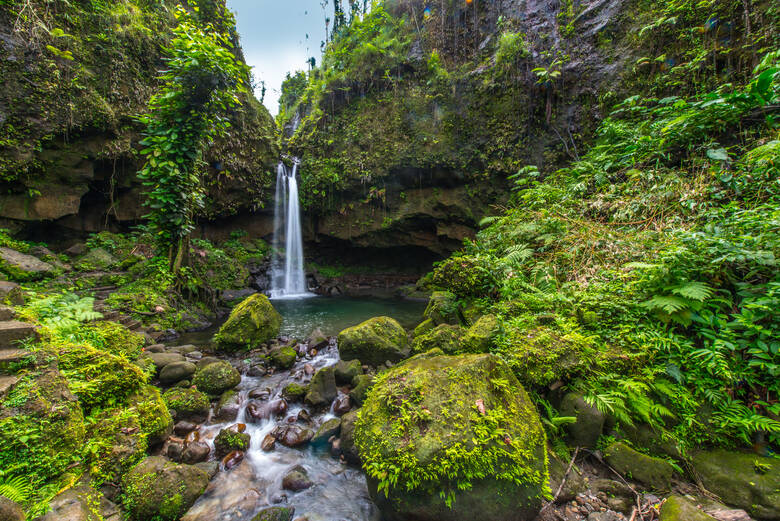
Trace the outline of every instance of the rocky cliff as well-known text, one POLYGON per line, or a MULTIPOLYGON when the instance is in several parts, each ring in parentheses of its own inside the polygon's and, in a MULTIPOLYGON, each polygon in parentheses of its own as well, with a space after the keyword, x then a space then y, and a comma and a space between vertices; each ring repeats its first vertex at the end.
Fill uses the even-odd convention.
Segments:
MULTIPOLYGON (((150 2, 135 0, 77 2, 31 0, 0 3, 0 75, 4 79, 0 97, 0 215, 4 226, 18 231, 39 224, 80 231, 93 231, 135 223, 145 214, 141 189, 134 176, 143 162, 137 155, 141 127, 133 118, 146 110, 147 102, 157 86, 158 71, 164 67, 164 51, 174 19, 172 11, 177 1, 150 2)), ((273 121, 265 108, 251 96, 246 95, 240 108, 230 116, 234 130, 227 139, 214 144, 206 154, 206 174, 210 197, 209 216, 225 215, 253 207, 267 195, 268 181, 278 154, 273 121)), ((242 55, 232 20, 216 16, 222 0, 192 0, 183 3, 205 24, 227 24, 221 29, 233 35, 235 53, 242 55)))

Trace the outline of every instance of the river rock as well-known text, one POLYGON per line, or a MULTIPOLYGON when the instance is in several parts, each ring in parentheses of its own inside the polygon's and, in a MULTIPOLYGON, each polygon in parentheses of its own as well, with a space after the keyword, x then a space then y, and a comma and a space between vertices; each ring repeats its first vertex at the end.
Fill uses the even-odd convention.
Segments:
POLYGON ((333 436, 339 433, 341 425, 341 418, 332 418, 322 423, 319 427, 311 440, 312 444, 324 445, 333 436))
POLYGON ((350 390, 349 395, 352 400, 359 406, 361 406, 373 384, 374 380, 373 376, 364 374, 356 376, 352 383, 353 388, 350 390))
POLYGON ((149 346, 144 349, 147 353, 164 353, 165 351, 165 346, 162 344, 154 344, 149 346))
POLYGON ((204 422, 208 417, 210 410, 210 403, 208 397, 203 393, 197 390, 189 388, 174 387, 165 392, 162 397, 165 403, 175 420, 192 421, 198 423, 204 422))
POLYGON ((663 459, 642 454, 622 442, 617 442, 610 445, 605 449, 604 454, 607 463, 624 476, 642 483, 656 490, 669 490, 674 469, 670 463, 663 459))
POLYGON ((355 422, 353 438, 362 460, 367 463, 369 492, 386 518, 394 520, 414 519, 421 521, 472 521, 476 519, 527 521, 535 518, 548 487, 546 467, 546 437, 535 407, 507 364, 491 354, 449 356, 433 351, 410 359, 382 373, 355 421, 355 411, 343 416, 341 437, 342 451, 346 451, 350 420, 355 422), (469 483, 469 487, 452 487, 451 509, 435 488, 415 487, 421 478, 432 483, 469 483), (397 484, 389 488, 387 496, 378 492, 378 473, 395 473, 388 479, 397 479, 397 484), (473 477, 482 473, 480 462, 490 461, 491 472, 481 478, 473 477), (510 473, 515 479, 499 478, 504 473, 510 473), (496 430, 503 434, 496 440, 496 430), (442 471, 442 461, 449 462, 442 471), (501 380, 505 385, 492 385, 501 380))
POLYGON ((375 317, 360 324, 341 331, 338 336, 339 353, 343 361, 359 360, 361 364, 377 367, 389 362, 399 362, 408 356, 409 348, 407 335, 401 324, 389 317, 375 317))
POLYGON ((358 449, 355 444, 355 426, 357 419, 357 411, 353 411, 344 415, 341 419, 339 445, 341 452, 347 462, 359 466, 361 461, 358 449))
POLYGON ((202 461, 204 462, 196 463, 194 466, 205 472, 208 475, 209 479, 213 479, 217 475, 219 471, 219 463, 216 461, 202 461))
POLYGON ((213 363, 219 362, 221 361, 219 358, 211 356, 206 356, 202 358, 196 363, 196 365, 198 370, 200 370, 213 363))
POLYGON ((205 491, 209 478, 205 472, 195 466, 173 463, 160 456, 152 456, 144 459, 129 471, 123 479, 123 503, 126 511, 135 519, 158 519, 162 521, 172 521, 180 518, 183 513, 187 511, 201 494, 205 491))
POLYGON ((446 324, 460 324, 461 321, 457 298, 453 293, 446 291, 434 291, 431 295, 427 306, 423 314, 426 319, 430 319, 435 325, 446 324))
POLYGON ((181 462, 188 464, 196 464, 207 460, 210 453, 210 447, 206 442, 199 441, 187 444, 185 449, 181 455, 181 462))
POLYGON ((706 489, 718 495, 726 503, 743 509, 756 518, 770 520, 780 520, 780 494, 778 490, 780 483, 780 459, 762 457, 752 453, 733 452, 720 449, 712 451, 703 451, 695 454, 692 461, 693 467, 706 489))
POLYGON ((275 447, 276 439, 273 435, 267 434, 264 438, 261 443, 261 449, 266 452, 272 451, 275 447))
POLYGON ((329 339, 319 328, 315 328, 309 335, 306 340, 306 342, 309 348, 312 349, 320 350, 324 348, 329 344, 329 339))
POLYGON ((247 421, 251 423, 258 423, 268 418, 270 414, 268 410, 267 403, 264 403, 257 400, 252 400, 247 404, 246 409, 247 421))
POLYGON ((228 390, 222 394, 215 410, 215 417, 220 420, 225 421, 233 421, 237 418, 240 408, 240 396, 235 390, 228 390))
POLYGON ((6 521, 25 521, 26 517, 24 511, 20 505, 1 495, 0 496, 0 519, 6 521))
POLYGON ((282 484, 282 489, 296 492, 310 488, 313 484, 308 475, 308 473, 304 467, 300 465, 296 465, 283 477, 282 484))
POLYGON ((196 372, 196 367, 193 363, 185 361, 177 361, 165 365, 160 372, 159 378, 161 383, 166 384, 172 384, 189 378, 196 372))
POLYGON ((241 382, 241 376, 227 361, 219 361, 205 366, 197 371, 192 380, 192 384, 198 388, 198 390, 211 395, 219 395, 226 391, 235 387, 241 382))
POLYGON ((251 521, 292 521, 295 510, 293 507, 270 507, 259 512, 251 521))
POLYGON ((363 372, 361 363, 358 360, 344 361, 343 360, 336 363, 334 367, 336 384, 342 386, 350 385, 356 376, 361 375, 363 372))
POLYGON ((302 402, 308 391, 308 386, 302 385, 295 382, 291 382, 284 387, 282 391, 282 396, 287 400, 293 403, 302 402))
POLYGON ((230 470, 238 465, 244 460, 246 452, 239 450, 233 450, 226 455, 222 458, 221 463, 222 467, 226 470, 230 470))
POLYGON ((233 451, 238 451, 245 452, 249 449, 251 437, 248 433, 238 432, 229 428, 220 429, 220 431, 214 440, 215 453, 218 458, 222 458, 233 451))
POLYGON ((55 274, 56 268, 52 265, 33 256, 22 253, 7 247, 0 247, 0 270, 7 275, 10 279, 23 282, 39 280, 55 274))
POLYGON ((171 363, 180 362, 186 362, 185 358, 180 353, 169 353, 165 352, 161 353, 155 353, 153 352, 143 355, 152 361, 156 369, 158 374, 160 374, 163 368, 171 363))
POLYGON ((694 502, 682 496, 676 495, 669 496, 660 508, 660 521, 715 521, 715 519, 698 508, 694 502))
POLYGON ((296 424, 291 424, 287 425, 277 425, 270 433, 282 444, 290 448, 298 447, 307 443, 311 440, 314 434, 312 430, 308 429, 296 424))
POLYGON ((215 337, 216 342, 220 349, 227 350, 238 350, 255 348, 278 336, 282 319, 266 296, 258 293, 250 296, 240 303, 232 310, 228 319, 223 325, 215 337))
POLYGON ((269 359, 274 366, 280 369, 289 369, 293 367, 297 358, 297 354, 294 348, 289 346, 283 346, 273 349, 269 354, 269 359))
POLYGON ((576 417, 575 423, 566 424, 565 428, 573 445, 591 449, 594 449, 603 429, 605 418, 604 414, 595 407, 590 405, 586 402, 581 394, 575 393, 567 393, 561 401, 560 410, 560 415, 566 417, 576 417))
POLYGON ((333 366, 329 366, 321 369, 315 373, 309 385, 308 391, 305 398, 306 403, 313 406, 328 406, 338 394, 335 377, 335 370, 333 366))
POLYGON ((269 414, 278 416, 286 413, 288 409, 288 405, 285 399, 277 399, 272 401, 268 405, 269 414))
MULTIPOLYGON (((118 507, 92 487, 78 483, 75 487, 68 489, 54 497, 49 504, 50 510, 41 517, 37 518, 37 521, 91 521, 99 516, 102 521, 122 521, 122 517, 118 507)), ((0 520, 13 519, 4 517, 1 505, 0 508, 0 520)), ((23 514, 21 521, 25 519, 23 514)))
POLYGON ((332 407, 333 413, 338 416, 342 416, 351 410, 351 400, 348 394, 339 394, 333 402, 332 407))

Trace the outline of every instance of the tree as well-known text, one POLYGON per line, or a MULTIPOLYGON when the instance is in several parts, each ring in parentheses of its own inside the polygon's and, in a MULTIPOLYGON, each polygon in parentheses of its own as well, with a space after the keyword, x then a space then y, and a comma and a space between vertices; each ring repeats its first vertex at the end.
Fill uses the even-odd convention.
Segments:
MULTIPOLYGON (((204 147, 216 137, 224 134, 229 127, 226 115, 230 108, 240 104, 237 93, 246 89, 249 68, 237 59, 231 50, 232 44, 227 36, 204 22, 195 23, 190 13, 181 8, 176 11, 178 26, 173 30, 174 36, 167 52, 167 68, 161 75, 162 86, 149 102, 149 112, 138 118, 146 127, 142 143, 146 162, 138 176, 149 190, 145 204, 151 211, 146 217, 157 238, 160 248, 168 254, 170 268, 177 274, 186 258, 190 234, 194 227, 194 215, 204 204, 204 192, 201 180, 202 154, 204 147)), ((225 11, 221 16, 231 16, 225 11)))

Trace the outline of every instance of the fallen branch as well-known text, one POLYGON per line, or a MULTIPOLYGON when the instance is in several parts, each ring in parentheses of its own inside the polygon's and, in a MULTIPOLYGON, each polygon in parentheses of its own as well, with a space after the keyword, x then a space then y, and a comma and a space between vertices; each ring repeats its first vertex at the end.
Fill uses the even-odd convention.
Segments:
POLYGON ((572 468, 577 456, 579 451, 579 447, 576 447, 575 451, 563 476, 560 484, 556 492, 551 501, 546 504, 540 511, 540 514, 552 505, 553 505, 560 494, 566 481, 568 475, 572 468))

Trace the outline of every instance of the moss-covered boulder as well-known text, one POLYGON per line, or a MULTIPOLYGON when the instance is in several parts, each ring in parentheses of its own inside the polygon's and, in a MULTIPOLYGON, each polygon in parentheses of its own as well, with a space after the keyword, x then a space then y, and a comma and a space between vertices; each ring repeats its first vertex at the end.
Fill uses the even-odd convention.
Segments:
POLYGON ((341 418, 332 418, 323 422, 317 429, 311 440, 311 444, 320 445, 327 443, 330 437, 338 434, 341 426, 341 418))
POLYGON ((104 340, 103 345, 103 350, 118 356, 122 356, 130 360, 135 360, 142 354, 145 341, 143 336, 132 331, 123 325, 112 321, 100 321, 88 326, 89 330, 94 331, 104 340))
POLYGON ((414 338, 421 336, 434 328, 437 325, 430 319, 425 319, 417 326, 415 328, 412 335, 414 338))
POLYGON ((461 339, 464 332, 462 327, 458 325, 441 324, 421 335, 415 337, 412 344, 412 353, 416 354, 423 353, 436 348, 440 349, 447 354, 454 354, 461 351, 461 339))
POLYGON ((363 403, 369 391, 373 385, 374 376, 362 374, 355 377, 352 382, 352 388, 349 393, 350 398, 359 406, 363 403))
POLYGON ((141 431, 141 426, 137 415, 130 413, 121 406, 103 410, 91 417, 87 433, 87 458, 92 478, 99 483, 106 482, 117 483, 128 470, 145 456, 148 445, 147 438, 141 431))
POLYGON ((248 297, 232 310, 228 319, 223 325, 215 337, 216 345, 225 350, 237 350, 254 348, 278 336, 282 320, 281 316, 273 307, 269 299, 264 295, 258 293, 248 297))
POLYGON ((612 467, 626 477, 638 481, 655 490, 669 490, 674 469, 670 463, 663 459, 640 453, 622 442, 616 442, 607 447, 604 452, 605 459, 612 467))
POLYGON ((577 393, 568 393, 564 397, 559 408, 560 415, 566 417, 573 417, 577 419, 574 423, 566 424, 565 428, 573 445, 591 449, 595 448, 603 429, 605 418, 604 414, 595 407, 586 403, 583 396, 577 393))
POLYGON ((308 391, 308 386, 299 384, 300 383, 292 382, 283 387, 282 394, 283 398, 289 402, 301 402, 305 397, 308 391))
POLYGON ((220 430, 214 441, 214 446, 217 457, 221 458, 233 451, 240 451, 245 452, 249 449, 251 438, 248 433, 241 432, 228 428, 220 430))
POLYGON ((21 282, 33 281, 52 276, 57 272, 54 266, 35 257, 6 247, 0 247, 0 272, 4 273, 9 279, 21 282))
POLYGON ((359 360, 361 364, 379 366, 388 361, 397 362, 408 356, 409 349, 407 336, 406 332, 398 322, 392 318, 383 316, 372 318, 360 324, 341 331, 338 336, 339 352, 342 360, 359 360))
POLYGON ((431 296, 424 312, 424 317, 432 321, 434 325, 447 324, 460 324, 461 320, 461 316, 456 296, 452 293, 447 291, 434 291, 431 296))
POLYGON ((173 428, 173 420, 169 410, 158 388, 150 385, 145 385, 135 394, 128 398, 127 406, 138 418, 140 430, 147 438, 147 442, 150 447, 160 444, 169 436, 173 428))
POLYGON ((77 399, 71 391, 66 380, 58 370, 50 369, 36 375, 27 375, 19 379, 6 394, 0 408, 0 469, 13 469, 15 474, 35 476, 42 479, 61 476, 72 460, 62 455, 80 454, 84 447, 85 439, 84 415, 77 399))
POLYGON ((709 515, 698 508, 695 503, 684 497, 675 494, 666 499, 660 509, 660 521, 715 521, 715 518, 709 515))
POLYGON ((175 387, 170 389, 163 394, 163 399, 171 414, 176 421, 186 420, 199 422, 203 422, 207 419, 210 409, 210 403, 207 395, 195 389, 178 387, 175 387))
POLYGON ((466 330, 461 339, 461 349, 466 352, 481 353, 488 352, 493 346, 495 338, 500 331, 500 325, 495 315, 484 315, 480 317, 466 330))
POLYGON ((220 395, 224 392, 237 386, 241 382, 241 377, 237 370, 228 362, 224 361, 220 361, 208 365, 197 371, 192 380, 192 384, 199 390, 210 395, 220 395))
POLYGON ((204 492, 209 480, 208 475, 198 467, 174 463, 160 456, 152 456, 144 459, 128 472, 123 481, 122 504, 133 520, 140 521, 175 521, 190 508, 200 495, 204 492))
POLYGON ((280 369, 289 369, 293 367, 297 358, 297 354, 294 348, 290 346, 282 346, 284 347, 275 348, 269 353, 268 358, 274 366, 280 369))
POLYGON ((363 373, 362 366, 358 360, 344 361, 343 360, 338 362, 334 365, 335 377, 337 385, 350 385, 355 377, 363 373))
POLYGON ((776 520, 780 519, 780 459, 763 457, 750 453, 732 452, 724 450, 701 451, 693 457, 693 467, 706 489, 718 495, 726 503, 746 510, 753 516, 759 519, 776 520))
MULTIPOLYGON (((413 358, 379 375, 372 390, 358 415, 354 435, 357 448, 367 474, 371 495, 389 519, 445 520, 450 521, 489 519, 531 520, 537 514, 543 496, 549 492, 548 479, 546 437, 534 405, 507 365, 491 354, 444 356, 434 351, 413 358)), ((342 421, 342 438, 345 431, 346 415, 342 421)))
POLYGON ((335 368, 332 366, 328 366, 317 371, 314 375, 309 385, 307 393, 305 397, 305 402, 310 405, 317 407, 326 406, 331 404, 338 394, 338 390, 336 386, 335 373, 335 368))
POLYGON ((185 380, 190 379, 196 371, 196 365, 187 361, 181 361, 168 364, 160 371, 159 378, 161 383, 169 385, 185 380))

